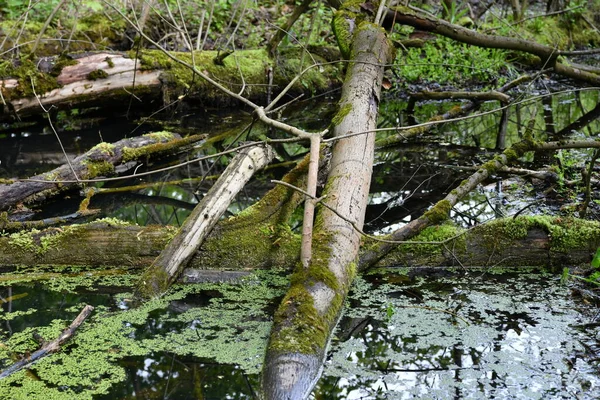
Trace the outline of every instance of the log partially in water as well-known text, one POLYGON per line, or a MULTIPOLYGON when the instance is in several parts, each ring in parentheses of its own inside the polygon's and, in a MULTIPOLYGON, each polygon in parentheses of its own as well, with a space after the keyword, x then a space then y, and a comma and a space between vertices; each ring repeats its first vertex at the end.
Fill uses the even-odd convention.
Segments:
POLYGON ((42 200, 79 185, 77 181, 112 175, 115 173, 115 166, 128 161, 134 161, 140 158, 144 159, 153 154, 170 154, 204 138, 206 136, 198 135, 182 139, 177 134, 165 133, 158 133, 120 140, 114 144, 106 143, 101 143, 75 159, 53 170, 33 177, 28 180, 23 180, 5 184, 0 184, 0 211, 13 207, 21 203, 27 204, 42 200))
POLYGON ((174 237, 149 268, 142 275, 138 289, 138 294, 146 298, 158 296, 166 291, 170 285, 179 275, 234 199, 253 175, 257 171, 268 165, 274 157, 274 151, 267 145, 258 145, 241 151, 231 162, 205 196, 194 209, 174 237))
MULTIPOLYGON (((600 222, 539 216, 529 217, 505 218, 478 226, 468 231, 453 228, 439 235, 437 240, 454 239, 441 244, 400 244, 389 255, 378 262, 378 266, 461 266, 465 267, 576 266, 589 264, 596 250, 600 245, 600 222)), ((101 269, 116 266, 143 268, 151 265, 174 234, 174 227, 126 225, 110 219, 87 224, 48 229, 37 232, 23 232, 0 237, 0 266, 21 265, 52 265, 57 267, 67 265, 96 266, 101 269)), ((266 267, 249 263, 243 251, 232 252, 221 240, 220 235, 212 233, 205 241, 205 246, 195 253, 188 264, 188 269, 213 271, 230 270, 247 271, 266 267), (204 249, 209 247, 213 250, 209 252, 204 249)), ((202 279, 201 272, 189 272, 189 280, 202 279)), ((285 264, 280 264, 275 267, 291 268, 296 260, 291 259, 285 264)), ((443 228, 431 227, 433 231, 443 228)), ((361 270, 366 265, 358 265, 361 270)), ((422 240, 418 235, 415 240, 422 240)))
POLYGON ((59 350, 61 346, 71 338, 79 327, 91 313, 94 309, 94 307, 87 304, 84 308, 67 329, 62 332, 59 337, 47 343, 30 355, 15 363, 0 373, 0 379, 5 378, 29 366, 46 356, 59 350))

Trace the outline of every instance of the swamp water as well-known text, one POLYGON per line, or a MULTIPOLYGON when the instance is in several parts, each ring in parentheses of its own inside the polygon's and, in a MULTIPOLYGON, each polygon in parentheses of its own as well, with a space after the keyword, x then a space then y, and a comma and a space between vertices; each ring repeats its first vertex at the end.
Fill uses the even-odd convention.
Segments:
MULTIPOLYGON (((315 399, 438 399, 461 398, 484 399, 596 399, 600 394, 599 361, 594 353, 600 337, 600 325, 593 322, 595 308, 572 297, 570 289, 552 274, 526 270, 517 271, 424 269, 416 270, 388 268, 360 277, 354 285, 343 316, 335 333, 322 378, 313 395, 315 399)), ((244 283, 179 285, 165 297, 131 309, 128 295, 114 287, 108 291, 90 281, 52 292, 37 284, 24 283, 0 289, 5 302, 1 316, 3 343, 22 352, 37 348, 32 333, 36 332, 48 340, 55 338, 86 303, 96 306, 95 312, 80 328, 75 338, 58 353, 42 359, 28 371, 22 371, 0 381, 0 399, 131 399, 253 399, 259 386, 259 372, 273 312, 287 285, 283 275, 263 272, 246 278, 244 283)), ((9 356, 4 345, 0 350, 6 366, 9 356)))
MULTIPOLYGON (((555 275, 532 271, 455 270, 433 269, 384 269, 357 279, 331 345, 322 377, 312 397, 319 399, 446 399, 450 398, 549 399, 600 399, 598 347, 600 332, 596 307, 577 298, 555 275)), ((274 310, 289 284, 284 273, 261 272, 246 278, 242 283, 178 285, 164 297, 134 308, 131 303, 131 287, 139 272, 121 268, 105 272, 71 266, 60 273, 32 267, 21 267, 1 273, 0 369, 12 364, 14 355, 24 355, 40 347, 34 336, 35 332, 46 340, 55 339, 87 303, 97 308, 60 352, 45 358, 30 368, 0 381, 0 399, 253 399, 259 386, 259 373, 274 310)), ((449 125, 438 133, 445 143, 422 142, 379 153, 367 226, 370 232, 382 232, 417 216, 466 177, 440 165, 470 165, 469 160, 489 157, 494 146, 499 116, 490 113, 471 125, 449 125)), ((115 195, 117 205, 104 214, 139 223, 181 223, 194 201, 198 184, 175 186, 160 182, 203 175, 210 166, 194 166, 151 179, 159 186, 140 191, 129 203, 122 194, 115 195), (187 203, 187 208, 176 203, 156 204, 160 197, 187 203)), ((18 134, 0 132, 0 177, 24 176, 62 164, 62 156, 51 133, 32 131, 18 134)), ((493 194, 482 188, 454 210, 466 227, 498 216, 498 207, 490 207, 493 194)), ((576 97, 553 101, 560 129, 598 105, 598 92, 582 98, 576 97)), ((86 132, 61 132, 67 152, 74 155, 98 142, 96 127, 86 132)), ((71 201, 59 201, 42 211, 43 216, 62 215, 76 210, 81 199, 74 195, 71 201)), ((517 192, 503 207, 510 216, 530 201, 530 193, 517 192)), ((392 125, 404 117, 391 104, 382 106, 382 125, 392 125)), ((195 133, 209 131, 224 117, 219 115, 188 126, 195 133)), ((103 128, 102 137, 107 141, 116 141, 132 127, 103 128)), ((321 129, 317 122, 325 120, 318 111, 300 116, 311 129, 321 129)), ((230 211, 235 213, 261 195, 251 187, 246 199, 239 199, 230 211)), ((416 118, 422 120, 451 106, 435 104, 416 118)), ((520 139, 514 120, 506 138, 508 145, 520 139)), ((578 128, 575 138, 591 134, 578 128)), ((549 207, 538 206, 534 209, 546 213, 549 207)), ((590 132, 599 132, 597 120, 590 132)), ((530 115, 524 106, 522 120, 530 115)))

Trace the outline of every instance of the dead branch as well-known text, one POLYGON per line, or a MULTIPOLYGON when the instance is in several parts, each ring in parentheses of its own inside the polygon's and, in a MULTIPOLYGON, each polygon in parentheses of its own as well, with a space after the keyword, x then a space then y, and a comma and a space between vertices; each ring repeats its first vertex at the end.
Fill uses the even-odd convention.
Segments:
POLYGON ((408 7, 398 6, 392 9, 388 9, 385 17, 384 26, 391 27, 393 23, 398 23, 408 25, 424 31, 433 32, 460 42, 486 48, 494 48, 520 51, 538 56, 545 67, 552 67, 558 74, 572 78, 589 82, 596 85, 600 85, 600 75, 567 65, 558 61, 558 57, 563 54, 559 49, 522 39, 493 35, 484 34, 437 18, 431 15, 418 12, 408 7))
POLYGON ((440 92, 422 91, 424 92, 413 93, 409 95, 417 100, 437 100, 460 99, 464 99, 476 101, 486 101, 495 100, 504 103, 508 103, 511 97, 498 91, 480 92, 464 92, 460 91, 454 92, 440 92))
POLYGON ((19 203, 30 203, 48 198, 66 190, 71 189, 84 180, 101 176, 108 176, 115 173, 115 166, 122 163, 158 154, 169 154, 180 151, 191 144, 203 139, 206 135, 197 135, 182 139, 177 134, 167 135, 157 135, 149 134, 143 136, 121 140, 113 144, 101 143, 82 155, 74 159, 71 163, 73 170, 68 165, 64 165, 51 171, 38 175, 27 181, 18 181, 10 183, 0 183, 0 210, 5 210, 19 203), (73 171, 78 175, 73 177, 73 171))
POLYGON ((14 364, 0 373, 0 379, 5 378, 19 371, 24 368, 27 368, 44 357, 59 350, 61 346, 73 336, 79 327, 91 313, 94 309, 94 307, 87 304, 77 317, 73 321, 70 326, 61 333, 58 338, 45 344, 41 349, 37 350, 29 356, 14 364))
POLYGON ((181 227, 176 235, 154 262, 144 273, 140 279, 137 290, 138 295, 145 298, 154 297, 162 294, 179 275, 233 200, 258 169, 265 168, 275 155, 269 146, 258 146, 246 150, 240 153, 235 157, 181 227))

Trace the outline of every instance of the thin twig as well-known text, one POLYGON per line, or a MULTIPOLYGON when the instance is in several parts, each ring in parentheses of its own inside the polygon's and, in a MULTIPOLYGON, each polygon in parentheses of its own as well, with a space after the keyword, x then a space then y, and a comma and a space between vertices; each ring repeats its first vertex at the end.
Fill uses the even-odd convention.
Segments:
POLYGON ((333 207, 322 201, 325 197, 317 198, 312 196, 307 192, 293 185, 283 181, 275 180, 271 180, 271 183, 280 184, 303 194, 318 203, 322 205, 334 213, 339 217, 351 225, 359 234, 372 240, 385 243, 396 244, 422 244, 439 245, 447 243, 463 235, 472 228, 467 229, 456 235, 442 241, 396 241, 384 239, 366 233, 353 222, 343 215, 333 207))
POLYGON ((58 142, 64 155, 68 165, 76 180, 76 182, 79 182, 79 178, 73 167, 65 149, 60 138, 58 133, 53 125, 49 111, 45 108, 41 102, 40 98, 35 91, 35 86, 32 75, 30 78, 33 92, 35 97, 39 104, 42 109, 46 115, 50 126, 55 135, 58 142))

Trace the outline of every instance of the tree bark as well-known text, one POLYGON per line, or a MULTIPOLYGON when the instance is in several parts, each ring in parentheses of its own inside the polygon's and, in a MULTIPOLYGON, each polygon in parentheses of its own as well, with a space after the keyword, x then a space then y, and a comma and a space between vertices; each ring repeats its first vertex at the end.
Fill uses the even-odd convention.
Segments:
MULTIPOLYGON (((460 228, 432 227, 427 235, 417 236, 414 240, 443 241, 454 238, 442 244, 399 244, 375 264, 382 266, 399 265, 436 267, 440 266, 459 265, 466 267, 499 266, 556 266, 565 265, 582 266, 590 263, 594 252, 600 245, 600 222, 542 216, 507 218, 478 226, 466 231, 460 228), (565 244, 565 237, 581 238, 565 244)), ((0 266, 23 265, 55 266, 74 265, 103 268, 111 268, 116 265, 143 269, 148 267, 164 248, 173 234, 173 227, 125 225, 108 219, 87 224, 57 228, 50 228, 37 232, 24 232, 0 237, 0 266)), ((273 267, 291 269, 297 260, 280 256, 271 264, 258 264, 248 260, 247 254, 253 249, 236 249, 234 244, 223 243, 220 231, 227 222, 223 220, 207 238, 204 244, 192 257, 184 274, 185 279, 196 279, 227 271, 248 271, 273 267)), ((298 253, 301 244, 297 239, 291 253, 298 253)), ((48 273, 41 273, 36 279, 48 279, 48 273)), ((3 280, 10 280, 10 273, 4 273, 3 280)), ((250 224, 245 229, 250 234, 254 233, 250 224)), ((358 264, 359 269, 365 268, 367 264, 358 264)))
MULTIPOLYGON (((346 295, 356 271, 356 261, 360 244, 360 236, 348 222, 327 209, 320 207, 315 226, 312 258, 308 268, 299 265, 292 278, 291 287, 276 312, 263 369, 263 390, 266 399, 304 399, 309 395, 318 380, 329 337, 338 320, 346 295)), ((376 128, 379 97, 384 67, 391 57, 391 50, 384 31, 378 26, 363 21, 356 29, 352 46, 355 57, 348 70, 343 88, 338 117, 334 118, 335 123, 334 136, 342 136, 354 132, 370 131, 376 128)), ((368 197, 374 149, 374 133, 341 139, 334 145, 330 171, 325 189, 326 201, 347 218, 362 228, 368 197)))

